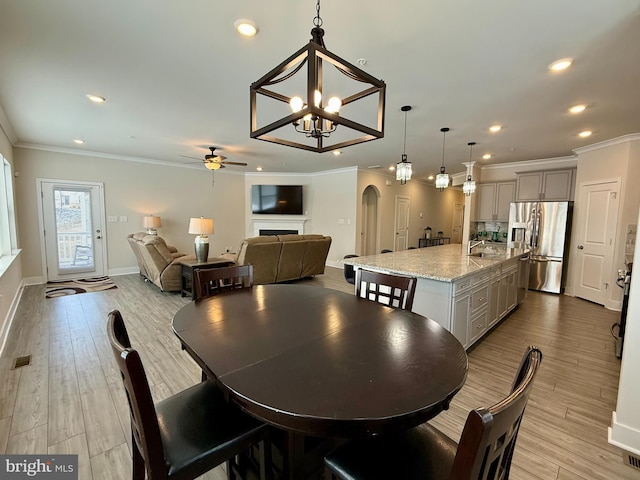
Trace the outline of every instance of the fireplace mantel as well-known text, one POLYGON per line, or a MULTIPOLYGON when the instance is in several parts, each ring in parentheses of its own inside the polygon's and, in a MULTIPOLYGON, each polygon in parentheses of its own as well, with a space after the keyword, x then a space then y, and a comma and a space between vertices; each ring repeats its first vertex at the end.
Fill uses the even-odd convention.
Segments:
POLYGON ((296 230, 300 234, 304 234, 304 227, 305 223, 308 219, 303 217, 285 218, 281 216, 277 216, 269 217, 271 216, 261 217, 252 217, 253 236, 259 236, 260 230, 296 230))

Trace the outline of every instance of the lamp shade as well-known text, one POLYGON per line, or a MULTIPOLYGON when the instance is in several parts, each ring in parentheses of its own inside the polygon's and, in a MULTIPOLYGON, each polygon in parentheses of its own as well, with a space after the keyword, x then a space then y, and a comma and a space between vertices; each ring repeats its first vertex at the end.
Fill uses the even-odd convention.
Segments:
POLYGON ((214 232, 214 224, 213 219, 200 217, 198 218, 190 218, 188 234, 204 235, 213 234, 214 232))
POLYGON ((150 215, 148 216, 144 216, 143 219, 143 227, 146 228, 157 228, 161 227, 161 218, 157 216, 150 215))

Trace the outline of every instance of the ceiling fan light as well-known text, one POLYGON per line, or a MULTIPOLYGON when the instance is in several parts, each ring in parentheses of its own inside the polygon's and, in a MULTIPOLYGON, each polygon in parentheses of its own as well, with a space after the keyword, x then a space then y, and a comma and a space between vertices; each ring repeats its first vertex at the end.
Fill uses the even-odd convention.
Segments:
POLYGON ((205 163, 205 167, 210 170, 217 170, 221 168, 221 164, 217 162, 210 161, 205 163))

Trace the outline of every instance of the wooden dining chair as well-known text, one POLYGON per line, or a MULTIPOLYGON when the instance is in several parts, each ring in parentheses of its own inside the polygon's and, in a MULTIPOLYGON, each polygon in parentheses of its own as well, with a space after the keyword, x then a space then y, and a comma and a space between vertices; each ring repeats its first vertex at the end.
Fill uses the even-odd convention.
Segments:
POLYGON ((259 471, 260 479, 267 480, 272 478, 271 454, 268 427, 225 400, 223 394, 213 381, 205 381, 154 404, 145 372, 138 352, 132 348, 122 316, 117 309, 108 313, 108 335, 116 362, 121 373, 130 411, 132 443, 132 479, 137 480, 147 480, 193 479, 227 461, 228 479, 246 479, 252 463, 246 454, 255 445, 259 447, 258 464, 254 469, 259 471))
POLYGON ((458 444, 434 427, 427 423, 404 432, 392 435, 382 435, 348 443, 333 452, 325 458, 325 480, 358 480, 388 478, 410 480, 507 480, 517 437, 522 418, 532 387, 533 381, 542 361, 542 353, 536 346, 530 346, 526 350, 510 393, 507 397, 490 407, 472 410, 469 414, 458 444))
POLYGON ((233 266, 209 269, 196 269, 194 273, 195 300, 231 290, 253 287, 253 266, 250 264, 240 266, 238 265, 233 266))
POLYGON ((360 268, 356 272, 356 294, 359 298, 363 298, 377 302, 385 305, 411 311, 415 294, 417 279, 414 277, 395 275, 372 271, 360 268))

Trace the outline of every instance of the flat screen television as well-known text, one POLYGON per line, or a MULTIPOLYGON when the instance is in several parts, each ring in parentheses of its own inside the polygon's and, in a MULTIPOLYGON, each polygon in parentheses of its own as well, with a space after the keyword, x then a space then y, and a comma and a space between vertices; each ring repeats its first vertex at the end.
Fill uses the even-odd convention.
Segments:
POLYGON ((272 214, 299 215, 303 215, 303 189, 302 185, 252 185, 251 200, 253 214, 272 214))

